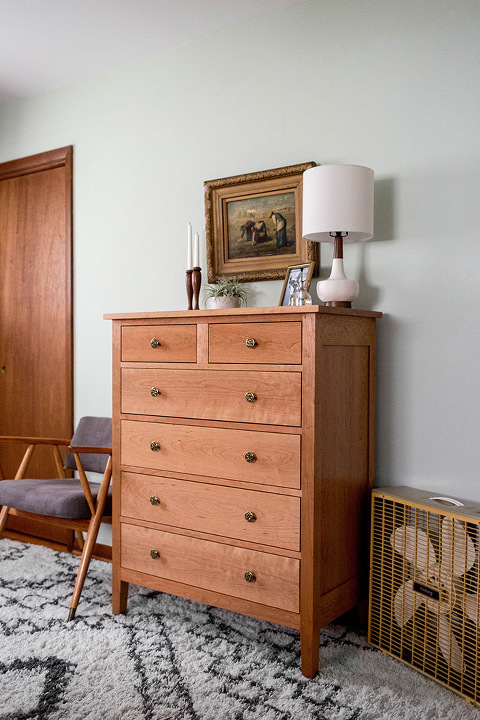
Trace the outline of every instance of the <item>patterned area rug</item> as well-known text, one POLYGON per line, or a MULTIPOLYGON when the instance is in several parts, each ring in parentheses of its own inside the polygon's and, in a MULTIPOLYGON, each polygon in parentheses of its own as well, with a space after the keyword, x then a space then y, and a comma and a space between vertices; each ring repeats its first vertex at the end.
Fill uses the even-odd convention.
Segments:
POLYGON ((65 623, 78 560, 42 547, 1 539, 0 552, 0 720, 372 720, 383 719, 480 720, 480 711, 448 690, 368 646, 366 638, 335 624, 321 632, 321 673, 312 681, 301 676, 298 632, 180 599, 131 586, 127 616, 110 615, 111 565, 93 560, 75 622, 65 623))

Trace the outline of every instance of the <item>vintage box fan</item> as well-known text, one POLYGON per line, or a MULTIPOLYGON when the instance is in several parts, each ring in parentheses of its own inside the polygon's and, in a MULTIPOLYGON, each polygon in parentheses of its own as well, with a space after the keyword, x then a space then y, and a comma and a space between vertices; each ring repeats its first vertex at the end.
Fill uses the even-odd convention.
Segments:
POLYGON ((476 703, 480 703, 479 564, 478 560, 479 546, 480 504, 436 496, 432 493, 405 487, 374 489, 372 499, 371 561, 369 616, 369 642, 476 703))

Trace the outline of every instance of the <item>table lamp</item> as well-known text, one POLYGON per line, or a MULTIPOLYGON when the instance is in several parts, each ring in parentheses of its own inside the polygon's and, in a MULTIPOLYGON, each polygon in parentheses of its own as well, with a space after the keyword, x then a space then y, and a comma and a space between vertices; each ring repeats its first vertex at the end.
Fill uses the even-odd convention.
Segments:
POLYGON ((368 240, 373 237, 374 173, 370 168, 353 165, 322 165, 305 170, 303 177, 303 237, 309 241, 320 242, 334 242, 334 252, 331 275, 328 280, 320 280, 317 284, 317 296, 328 306, 351 307, 351 301, 357 297, 359 292, 359 282, 347 278, 344 271, 343 260, 343 243, 368 240))

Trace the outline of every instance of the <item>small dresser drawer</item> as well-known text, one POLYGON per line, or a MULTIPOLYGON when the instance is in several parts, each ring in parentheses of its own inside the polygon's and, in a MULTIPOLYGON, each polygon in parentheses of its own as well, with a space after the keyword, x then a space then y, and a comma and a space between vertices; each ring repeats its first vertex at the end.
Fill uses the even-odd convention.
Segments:
POLYGON ((121 420, 121 464, 128 466, 191 474, 201 476, 223 478, 248 482, 294 488, 300 488, 300 435, 243 430, 190 426, 162 423, 121 420))
POLYGON ((209 363, 245 363, 278 364, 301 364, 302 360, 301 322, 261 322, 257 323, 213 323, 209 325, 209 363))
POLYGON ((128 326, 122 327, 122 361, 167 362, 196 362, 196 325, 180 325, 128 326))
POLYGON ((121 504, 123 516, 144 521, 155 522, 181 528, 298 551, 300 547, 300 498, 295 497, 188 481, 124 472, 121 481, 121 504))
POLYGON ((121 524, 121 563, 123 567, 150 575, 279 608, 293 612, 299 612, 299 560, 295 559, 180 535, 126 523, 121 524))
POLYGON ((202 370, 184 370, 123 368, 122 373, 122 413, 205 419, 291 426, 301 426, 301 372, 277 372, 202 370))

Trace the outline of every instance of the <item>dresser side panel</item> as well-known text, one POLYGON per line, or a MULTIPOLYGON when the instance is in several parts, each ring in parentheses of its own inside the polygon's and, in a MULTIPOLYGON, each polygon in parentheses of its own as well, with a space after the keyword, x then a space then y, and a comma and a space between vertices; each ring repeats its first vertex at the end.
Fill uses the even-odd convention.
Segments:
POLYGON ((322 521, 320 513, 320 498, 316 484, 316 473, 315 450, 319 441, 317 429, 317 414, 316 409, 318 400, 319 368, 316 358, 317 354, 318 321, 317 316, 305 315, 303 319, 302 348, 302 440, 301 485, 302 490, 301 505, 301 569, 300 592, 300 616, 302 671, 307 677, 313 677, 318 669, 318 649, 321 624, 320 603, 321 599, 318 590, 322 570, 320 562, 320 525, 322 521))
POLYGON ((375 371, 374 336, 375 328, 373 320, 360 318, 339 318, 338 328, 334 328, 330 317, 326 329, 318 335, 317 360, 320 371, 317 379, 318 385, 316 457, 316 491, 320 500, 321 514, 319 523, 322 569, 319 586, 321 596, 357 576, 366 581, 368 562, 368 501, 373 472, 374 406, 372 380, 375 371))

